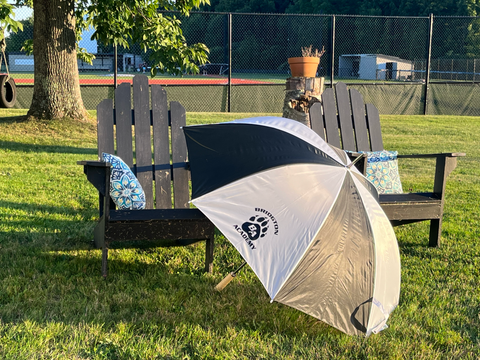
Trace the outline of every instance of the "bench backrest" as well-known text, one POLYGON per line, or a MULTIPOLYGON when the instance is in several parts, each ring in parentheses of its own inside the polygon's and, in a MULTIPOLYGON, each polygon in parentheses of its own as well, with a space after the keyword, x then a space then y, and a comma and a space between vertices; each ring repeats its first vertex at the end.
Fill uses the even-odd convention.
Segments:
POLYGON ((373 104, 364 104, 363 97, 357 90, 353 89, 347 90, 345 83, 336 83, 335 90, 331 88, 325 89, 322 95, 322 101, 313 105, 310 109, 311 128, 330 144, 339 148, 352 151, 376 151, 383 150, 383 143, 378 110, 373 104))
POLYGON ((185 140, 181 127, 186 125, 186 111, 179 102, 171 102, 169 111, 165 89, 158 85, 151 85, 151 102, 149 96, 149 87, 148 78, 143 75, 136 75, 133 79, 133 109, 131 105, 131 86, 128 82, 120 84, 115 90, 115 104, 114 109, 112 99, 103 100, 97 108, 98 152, 100 160, 102 152, 118 155, 129 166, 136 175, 145 192, 147 209, 165 209, 172 208, 172 187, 173 189, 173 208, 189 208, 189 172, 186 165, 187 152, 185 140))

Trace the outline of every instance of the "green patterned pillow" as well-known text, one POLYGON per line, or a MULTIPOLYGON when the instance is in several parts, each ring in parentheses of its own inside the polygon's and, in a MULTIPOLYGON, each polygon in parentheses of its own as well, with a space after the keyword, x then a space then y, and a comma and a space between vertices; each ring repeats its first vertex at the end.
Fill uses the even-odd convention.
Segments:
POLYGON ((379 194, 388 194, 403 193, 402 187, 398 171, 397 155, 397 151, 390 151, 382 150, 384 151, 366 152, 362 152, 367 154, 367 163, 366 176, 374 185, 376 187, 379 194))

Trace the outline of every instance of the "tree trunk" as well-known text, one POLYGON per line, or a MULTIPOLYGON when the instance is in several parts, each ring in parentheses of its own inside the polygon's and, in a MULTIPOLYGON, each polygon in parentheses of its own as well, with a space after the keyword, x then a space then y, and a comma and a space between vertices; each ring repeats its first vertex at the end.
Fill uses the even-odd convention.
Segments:
POLYGON ((81 96, 78 73, 77 56, 76 58, 75 19, 74 12, 75 0, 34 0, 34 32, 33 36, 34 70, 34 90, 32 102, 28 115, 38 118, 52 119, 68 117, 78 119, 84 119, 87 115, 81 96))

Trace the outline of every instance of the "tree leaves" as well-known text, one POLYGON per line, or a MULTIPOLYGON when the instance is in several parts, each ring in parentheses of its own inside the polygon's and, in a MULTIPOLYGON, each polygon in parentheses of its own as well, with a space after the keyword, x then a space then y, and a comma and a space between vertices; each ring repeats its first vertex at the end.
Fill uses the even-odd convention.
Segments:
POLYGON ((77 19, 81 17, 82 26, 92 25, 95 31, 91 39, 96 39, 107 45, 111 44, 128 48, 131 43, 138 43, 143 50, 149 54, 149 64, 153 76, 159 72, 172 74, 195 73, 199 71, 198 66, 206 63, 208 50, 204 44, 187 45, 181 29, 181 23, 172 13, 160 12, 159 8, 165 11, 178 11, 184 15, 188 15, 190 10, 203 4, 208 4, 208 0, 180 0, 175 1, 165 0, 128 0, 120 2, 115 0, 98 0, 89 2, 80 1, 77 8, 77 19))
MULTIPOLYGON (((1 30, 6 30, 9 32, 16 32, 19 30, 23 30, 23 24, 20 22, 14 19, 15 15, 13 10, 14 6, 7 3, 7 0, 0 0, 0 26, 1 30)), ((4 41, 5 36, 3 31, 0 31, 0 41, 4 41)))
MULTIPOLYGON (((191 9, 204 5, 209 4, 209 0, 129 0, 122 1, 114 0, 76 0, 76 31, 77 43, 81 38, 83 30, 88 29, 91 25, 95 30, 91 38, 99 40, 106 45, 117 45, 128 49, 131 43, 137 43, 142 50, 149 53, 149 65, 153 76, 158 72, 172 74, 195 73, 199 71, 198 66, 207 63, 208 48, 203 44, 187 45, 181 29, 181 23, 172 13, 179 12, 183 15, 188 16, 191 9)), ((13 6, 6 3, 7 0, 0 0, 0 25, 2 20, 9 26, 9 31, 22 30, 22 24, 11 18, 13 6)), ((95 57, 84 49, 77 47, 78 57, 89 64, 95 57)), ((17 5, 33 6, 33 0, 18 0, 17 5)), ((24 49, 32 51, 32 43, 25 44, 24 49)))

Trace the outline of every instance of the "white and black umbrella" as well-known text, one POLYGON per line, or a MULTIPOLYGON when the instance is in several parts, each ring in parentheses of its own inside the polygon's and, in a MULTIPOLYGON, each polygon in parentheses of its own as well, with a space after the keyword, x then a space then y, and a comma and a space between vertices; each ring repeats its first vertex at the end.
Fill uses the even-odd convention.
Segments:
POLYGON ((400 289, 400 258, 396 237, 389 221, 378 203, 376 190, 351 163, 345 152, 330 146, 312 130, 296 121, 277 117, 259 117, 217 124, 184 127, 188 149, 192 181, 192 201, 216 226, 237 249, 259 278, 272 300, 285 304, 311 315, 349 334, 371 334, 383 329, 390 314, 398 304, 400 289))

